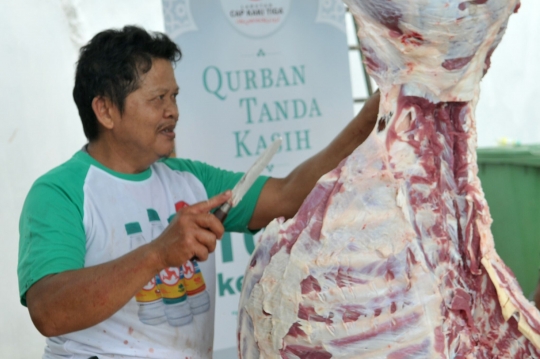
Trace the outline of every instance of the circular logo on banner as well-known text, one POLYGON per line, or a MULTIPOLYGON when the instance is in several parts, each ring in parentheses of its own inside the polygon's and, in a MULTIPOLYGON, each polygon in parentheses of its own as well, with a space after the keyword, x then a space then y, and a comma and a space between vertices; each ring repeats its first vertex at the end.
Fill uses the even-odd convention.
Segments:
POLYGON ((290 0, 221 0, 221 4, 225 15, 234 27, 244 34, 253 37, 264 37, 274 32, 284 23, 285 19, 289 12, 290 0))

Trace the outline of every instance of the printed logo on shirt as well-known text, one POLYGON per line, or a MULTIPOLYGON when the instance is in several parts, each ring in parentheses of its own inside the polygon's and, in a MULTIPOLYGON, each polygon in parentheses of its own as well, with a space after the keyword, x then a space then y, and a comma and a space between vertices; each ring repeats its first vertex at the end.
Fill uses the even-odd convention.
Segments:
MULTIPOLYGON (((159 275, 155 276, 136 294, 135 299, 139 308, 137 314, 140 322, 145 324, 154 326, 166 323, 171 326, 176 327, 184 326, 192 322, 194 313, 191 308, 188 302, 188 296, 181 268, 170 267, 162 270, 159 275)), ((143 234, 141 226, 139 222, 130 222, 125 225, 126 232, 131 250, 133 250, 147 242, 143 234)), ((148 220, 151 226, 151 232, 152 238, 156 238, 164 229, 159 219, 159 216, 156 210, 147 208, 148 220)), ((186 202, 178 202, 177 207, 187 206, 186 202)))
POLYGON ((183 267, 185 279, 191 279, 195 273, 195 269, 193 265, 189 260, 183 267))
MULTIPOLYGON (((147 291, 151 291, 156 287, 156 283, 155 278, 152 278, 143 288, 143 290, 147 291)), ((156 291, 159 293, 159 290, 156 291)))
POLYGON ((198 261, 192 260, 185 263, 182 267, 184 275, 186 290, 189 300, 191 309, 194 315, 206 312, 210 309, 210 299, 206 287, 205 281, 197 262, 198 261))
POLYGON ((165 268, 160 274, 160 277, 162 282, 168 285, 173 285, 177 284, 180 280, 180 269, 176 267, 165 268))
POLYGON ((190 206, 189 205, 189 204, 183 201, 178 201, 180 202, 175 203, 175 209, 177 213, 180 209, 190 206))

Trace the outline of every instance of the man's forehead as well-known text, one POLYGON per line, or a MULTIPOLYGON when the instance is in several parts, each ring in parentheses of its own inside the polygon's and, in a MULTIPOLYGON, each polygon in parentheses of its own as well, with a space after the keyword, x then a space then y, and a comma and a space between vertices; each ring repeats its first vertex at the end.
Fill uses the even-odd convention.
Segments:
POLYGON ((155 87, 149 86, 147 88, 148 91, 152 93, 159 93, 171 91, 175 92, 179 92, 180 89, 179 86, 175 85, 170 87, 160 86, 155 87))
POLYGON ((155 93, 173 91, 179 91, 179 87, 173 74, 170 76, 146 76, 141 79, 139 88, 147 92, 155 93))

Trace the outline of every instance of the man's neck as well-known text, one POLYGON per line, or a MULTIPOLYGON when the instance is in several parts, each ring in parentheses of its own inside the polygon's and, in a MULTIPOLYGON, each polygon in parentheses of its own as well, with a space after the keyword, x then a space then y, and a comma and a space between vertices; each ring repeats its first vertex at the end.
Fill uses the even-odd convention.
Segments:
POLYGON ((131 151, 123 150, 115 146, 111 146, 107 140, 99 139, 88 143, 87 150, 88 154, 104 166, 114 171, 127 174, 135 174, 140 173, 148 169, 153 162, 147 163, 149 161, 142 161, 141 157, 136 155, 131 151))

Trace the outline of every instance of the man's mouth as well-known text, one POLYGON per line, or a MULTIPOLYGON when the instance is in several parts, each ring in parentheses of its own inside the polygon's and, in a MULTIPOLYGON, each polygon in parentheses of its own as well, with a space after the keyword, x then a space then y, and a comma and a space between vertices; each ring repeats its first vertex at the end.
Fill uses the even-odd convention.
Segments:
POLYGON ((173 138, 175 137, 175 133, 174 131, 175 125, 171 125, 164 127, 158 132, 161 134, 168 137, 173 138))

